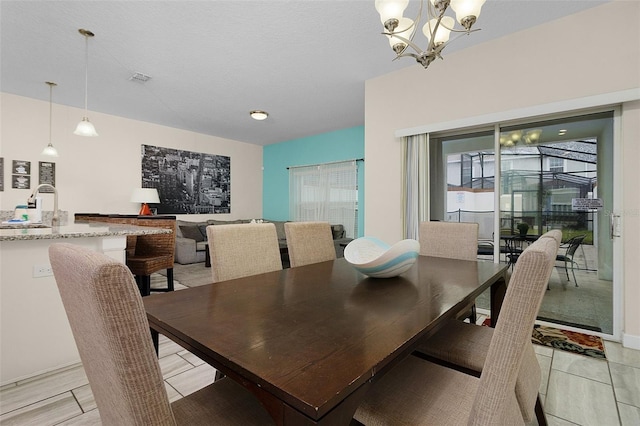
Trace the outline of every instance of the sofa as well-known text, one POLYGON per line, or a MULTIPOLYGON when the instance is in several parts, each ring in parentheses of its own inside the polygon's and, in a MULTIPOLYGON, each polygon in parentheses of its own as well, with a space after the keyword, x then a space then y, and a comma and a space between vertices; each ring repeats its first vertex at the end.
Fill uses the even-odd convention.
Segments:
MULTIPOLYGON (((226 221, 209 219, 209 220, 196 222, 192 221, 178 220, 176 225, 175 256, 175 262, 181 264, 188 264, 204 262, 206 258, 207 238, 206 227, 210 225, 220 225, 229 224, 250 223, 252 219, 243 219, 226 221)), ((337 257, 343 257, 344 248, 351 239, 345 237, 344 225, 332 225, 332 231, 337 257)), ((286 237, 284 227, 285 221, 276 221, 264 219, 263 221, 275 224, 277 234, 281 247, 286 247, 286 237)), ((282 250, 282 258, 284 267, 288 266, 288 254, 286 250, 282 250)))

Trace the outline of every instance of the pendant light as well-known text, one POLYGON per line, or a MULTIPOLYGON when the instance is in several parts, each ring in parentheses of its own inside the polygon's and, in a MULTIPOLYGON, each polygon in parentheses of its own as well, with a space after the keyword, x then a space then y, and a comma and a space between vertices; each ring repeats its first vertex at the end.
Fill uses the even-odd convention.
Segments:
POLYGON ((52 156, 53 157, 58 157, 58 153, 56 149, 52 144, 52 93, 53 87, 58 85, 54 82, 50 82, 48 81, 44 82, 49 86, 50 95, 49 100, 50 105, 49 124, 49 142, 40 155, 52 156))
POLYGON ((94 33, 88 30, 84 29, 78 29, 79 33, 85 37, 85 112, 81 122, 77 126, 74 132, 74 134, 82 136, 88 136, 93 137, 98 136, 98 134, 95 129, 95 128, 88 118, 87 108, 88 88, 88 41, 90 37, 94 37, 94 33))

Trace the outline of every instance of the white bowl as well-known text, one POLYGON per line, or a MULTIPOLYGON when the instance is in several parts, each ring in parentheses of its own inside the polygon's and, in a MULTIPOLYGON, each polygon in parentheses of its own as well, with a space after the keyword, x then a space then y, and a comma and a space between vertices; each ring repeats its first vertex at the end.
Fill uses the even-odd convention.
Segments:
POLYGON ((370 277, 379 278, 385 278, 394 277, 407 271, 415 262, 419 254, 420 246, 418 241, 411 239, 402 240, 391 246, 374 237, 363 237, 351 241, 346 247, 344 251, 345 260, 360 272, 370 277))

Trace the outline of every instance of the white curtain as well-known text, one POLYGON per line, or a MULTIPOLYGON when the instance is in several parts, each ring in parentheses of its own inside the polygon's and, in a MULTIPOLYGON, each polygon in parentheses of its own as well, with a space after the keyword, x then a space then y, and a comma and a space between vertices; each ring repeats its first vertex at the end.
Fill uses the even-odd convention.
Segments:
POLYGON ((352 238, 356 235, 357 229, 357 165, 355 160, 346 162, 331 163, 309 166, 292 167, 289 169, 290 189, 290 219, 294 221, 324 221, 334 224, 344 225, 346 237, 352 238))
POLYGON ((402 177, 403 186, 402 190, 403 202, 403 220, 404 238, 419 239, 419 223, 428 219, 428 183, 427 178, 428 172, 427 168, 428 160, 427 154, 428 138, 428 134, 421 134, 402 138, 402 177))

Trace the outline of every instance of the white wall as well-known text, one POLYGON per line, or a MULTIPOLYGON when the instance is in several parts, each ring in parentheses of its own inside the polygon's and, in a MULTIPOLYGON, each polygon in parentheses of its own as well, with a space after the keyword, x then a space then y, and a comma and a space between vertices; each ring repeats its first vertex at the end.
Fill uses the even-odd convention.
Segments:
MULTIPOLYGON (((132 189, 141 185, 141 145, 145 144, 227 156, 231 156, 231 213, 223 215, 197 215, 198 219, 213 217, 229 219, 262 217, 262 147, 254 145, 158 125, 89 111, 89 116, 100 136, 95 139, 73 135, 76 123, 84 116, 82 110, 57 104, 53 107, 53 143, 61 156, 55 159, 39 155, 49 139, 49 103, 5 93, 0 93, 0 157, 4 157, 4 192, 0 192, 0 210, 11 210, 18 204, 24 204, 38 182, 38 161, 52 161, 56 163, 56 184, 59 194, 59 208, 70 212, 72 218, 74 212, 134 214, 139 211, 139 204, 129 202, 132 189), (11 189, 11 160, 31 160, 31 190, 11 189)), ((44 210, 53 210, 52 195, 43 194, 44 210)), ((193 215, 184 215, 180 217, 195 220, 193 215)))
MULTIPOLYGON (((231 215, 180 215, 183 219, 194 220, 213 217, 225 219, 262 217, 262 147, 258 146, 103 114, 88 112, 100 135, 96 138, 79 137, 71 134, 83 114, 82 110, 54 104, 53 115, 53 143, 61 155, 55 159, 39 155, 49 139, 49 103, 0 92, 0 157, 4 157, 4 191, 0 193, 0 210, 12 210, 16 204, 24 204, 38 181, 38 161, 52 161, 56 163, 56 184, 59 194, 59 208, 68 211, 72 219, 75 212, 134 214, 140 209, 138 204, 129 202, 132 189, 141 184, 141 144, 145 144, 222 155, 231 156, 231 215), (11 163, 14 159, 31 161, 31 190, 11 189, 11 163)), ((0 290, 2 302, 0 346, 2 350, 1 385, 76 362, 78 357, 53 277, 32 279, 32 266, 47 264, 46 247, 51 240, 20 242, 5 242, 0 245, 0 290)), ((53 195, 43 194, 44 210, 53 210, 53 195)))
MULTIPOLYGON (((640 27, 640 3, 632 1, 614 1, 568 17, 448 55, 445 48, 442 61, 437 60, 426 70, 416 65, 367 81, 365 95, 365 156, 367 163, 365 197, 365 235, 374 235, 392 244, 402 238, 401 201, 401 141, 393 135, 396 130, 429 125, 529 108, 640 87, 640 27)), ((640 226, 639 203, 634 183, 640 180, 638 137, 640 122, 638 107, 635 103, 623 107, 623 140, 621 149, 625 149, 623 193, 625 210, 624 224, 625 240, 624 288, 627 305, 640 298, 640 265, 631 259, 640 259, 640 250, 637 246, 640 226)), ((629 305, 625 311, 624 332, 632 336, 640 336, 640 312, 629 305)))

